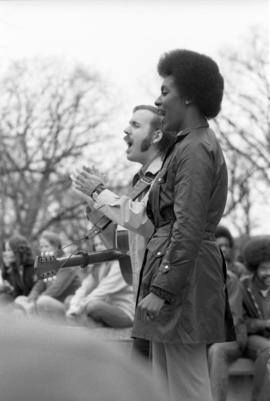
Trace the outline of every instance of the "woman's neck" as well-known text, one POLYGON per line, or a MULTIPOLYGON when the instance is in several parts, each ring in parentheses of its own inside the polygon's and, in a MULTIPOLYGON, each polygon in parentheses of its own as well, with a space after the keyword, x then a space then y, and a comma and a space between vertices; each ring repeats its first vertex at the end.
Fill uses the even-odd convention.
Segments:
POLYGON ((188 128, 192 128, 198 126, 204 122, 206 122, 207 121, 205 117, 199 112, 197 108, 193 107, 190 105, 188 110, 187 111, 184 119, 182 125, 181 130, 187 129, 188 128))

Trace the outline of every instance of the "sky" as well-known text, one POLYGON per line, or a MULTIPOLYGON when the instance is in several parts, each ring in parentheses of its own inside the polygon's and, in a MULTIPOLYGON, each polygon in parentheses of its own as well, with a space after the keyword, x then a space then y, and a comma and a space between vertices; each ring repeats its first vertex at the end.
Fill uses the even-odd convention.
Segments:
POLYGON ((122 131, 130 117, 130 112, 135 104, 152 103, 159 94, 160 81, 156 71, 157 62, 162 53, 174 48, 186 48, 204 53, 219 61, 220 52, 245 43, 245 38, 253 25, 268 26, 270 18, 269 1, 265 0, 116 0, 33 1, 2 1, 0 3, 0 74, 13 59, 23 58, 55 56, 67 62, 80 62, 99 72, 111 85, 116 103, 121 103, 111 127, 119 144, 118 152, 119 156, 126 150, 122 138, 122 131))
POLYGON ((219 52, 235 43, 246 34, 249 28, 254 24, 266 25, 269 18, 269 4, 267 0, 143 0, 139 0, 45 1, 0 1, 0 51, 2 67, 8 61, 18 57, 53 56, 75 60, 91 65, 125 92, 126 99, 125 104, 132 105, 143 96, 145 89, 145 80, 155 83, 157 78, 156 67, 158 59, 162 53, 173 48, 182 47, 205 53, 216 58, 219 52))

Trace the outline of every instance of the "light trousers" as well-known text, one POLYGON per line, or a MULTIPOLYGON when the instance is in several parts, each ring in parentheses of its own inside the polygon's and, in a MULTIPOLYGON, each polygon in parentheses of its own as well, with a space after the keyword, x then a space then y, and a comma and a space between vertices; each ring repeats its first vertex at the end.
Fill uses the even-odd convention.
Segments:
POLYGON ((152 352, 153 374, 159 380, 167 394, 169 401, 212 401, 211 389, 209 375, 206 350, 206 344, 168 344, 152 342, 152 352))

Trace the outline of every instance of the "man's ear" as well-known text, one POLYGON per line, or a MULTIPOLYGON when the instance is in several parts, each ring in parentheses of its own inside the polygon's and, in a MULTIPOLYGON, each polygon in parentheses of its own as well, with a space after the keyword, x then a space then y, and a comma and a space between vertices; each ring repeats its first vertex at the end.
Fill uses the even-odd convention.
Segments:
POLYGON ((163 132, 159 129, 157 129, 153 132, 153 136, 152 143, 157 143, 161 140, 163 136, 163 132))

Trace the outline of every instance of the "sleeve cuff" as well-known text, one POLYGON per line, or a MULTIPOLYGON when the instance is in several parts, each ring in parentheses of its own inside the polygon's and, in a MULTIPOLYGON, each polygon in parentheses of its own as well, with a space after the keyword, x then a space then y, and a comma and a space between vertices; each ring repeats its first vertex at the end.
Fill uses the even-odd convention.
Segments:
POLYGON ((97 209, 105 205, 114 206, 118 206, 119 204, 119 199, 120 199, 119 195, 118 195, 106 188, 95 198, 94 208, 96 208, 97 209))
POLYGON ((167 302, 165 303, 172 304, 174 302, 175 298, 175 296, 171 293, 165 290, 155 286, 151 286, 150 292, 154 293, 154 294, 163 299, 167 302))

